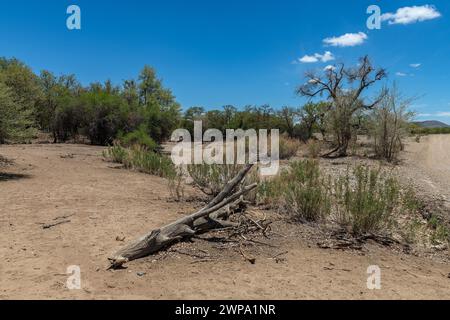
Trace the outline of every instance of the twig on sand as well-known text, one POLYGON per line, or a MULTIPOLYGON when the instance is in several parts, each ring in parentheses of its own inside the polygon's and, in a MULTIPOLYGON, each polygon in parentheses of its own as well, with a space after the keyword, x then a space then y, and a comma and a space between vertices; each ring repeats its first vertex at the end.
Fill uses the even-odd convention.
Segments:
POLYGON ((56 223, 45 224, 41 227, 44 229, 49 229, 56 226, 67 223, 69 223, 72 221, 70 220, 61 220, 63 221, 54 222, 56 223))
POLYGON ((44 229, 49 229, 56 226, 67 223, 69 223, 72 221, 67 218, 74 216, 76 214, 69 214, 71 215, 60 216, 53 219, 55 222, 47 223, 37 223, 43 226, 41 227, 44 229))
POLYGON ((246 260, 252 264, 255 264, 256 262, 256 258, 249 256, 243 251, 242 246, 241 244, 239 247, 239 250, 241 254, 244 258, 246 260))

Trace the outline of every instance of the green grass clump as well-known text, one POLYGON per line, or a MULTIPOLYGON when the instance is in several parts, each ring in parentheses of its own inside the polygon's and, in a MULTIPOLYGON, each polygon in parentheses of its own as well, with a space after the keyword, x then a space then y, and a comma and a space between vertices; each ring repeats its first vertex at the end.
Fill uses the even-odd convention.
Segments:
POLYGON ((173 163, 169 157, 158 154, 152 151, 149 151, 142 147, 133 147, 130 151, 128 159, 126 161, 126 166, 134 169, 141 172, 162 177, 167 177, 175 175, 175 167, 173 163))
POLYGON ((121 145, 126 146, 124 147, 130 148, 136 146, 142 147, 148 151, 158 151, 158 144, 150 137, 145 129, 142 125, 140 128, 124 135, 119 138, 121 145))
POLYGON ((375 170, 364 166, 357 166, 353 172, 354 186, 351 185, 351 178, 349 173, 345 176, 338 179, 335 185, 335 195, 337 199, 337 212, 338 222, 342 225, 350 229, 351 233, 357 235, 380 232, 391 225, 394 211, 400 205, 399 198, 400 193, 397 181, 393 178, 387 178, 381 175, 379 170, 375 170))
POLYGON ((302 221, 310 221, 314 222, 322 220, 331 212, 331 205, 330 190, 326 179, 322 177, 318 162, 316 161, 307 160, 294 162, 290 164, 289 171, 285 173, 286 187, 284 198, 284 205, 287 212, 293 216, 293 218, 302 221))
POLYGON ((112 161, 113 162, 122 164, 126 161, 128 157, 128 153, 127 149, 124 148, 118 144, 114 144, 114 145, 106 150, 103 151, 103 157, 112 161))
POLYGON ((322 175, 317 161, 309 160, 292 162, 287 169, 283 170, 280 175, 270 180, 262 182, 258 189, 259 198, 264 203, 277 208, 294 220, 305 222, 316 222, 324 219, 331 212, 331 196, 329 187, 329 182, 322 175))
POLYGON ((124 148, 118 144, 116 144, 102 153, 104 157, 114 162, 123 164, 127 168, 141 172, 166 178, 175 176, 176 174, 175 166, 169 157, 148 150, 144 147, 139 146, 135 146, 130 149, 124 148))

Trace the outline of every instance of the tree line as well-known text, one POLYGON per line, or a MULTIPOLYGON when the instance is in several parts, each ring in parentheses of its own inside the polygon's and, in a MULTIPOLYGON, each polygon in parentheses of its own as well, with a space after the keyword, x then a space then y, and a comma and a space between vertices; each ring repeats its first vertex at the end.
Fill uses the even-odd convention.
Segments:
POLYGON ((120 85, 115 85, 109 80, 103 83, 95 82, 83 87, 74 75, 65 75, 57 76, 50 71, 44 70, 38 75, 34 74, 30 68, 16 59, 9 59, 1 58, 0 63, 0 106, 2 113, 0 117, 0 143, 7 140, 29 138, 37 129, 51 134, 54 142, 65 142, 78 136, 86 136, 92 144, 101 145, 111 144, 118 136, 138 130, 144 131, 157 142, 164 141, 181 122, 181 107, 170 90, 164 87, 161 80, 157 78, 155 70, 147 66, 143 68, 137 79, 126 80, 120 85))
POLYGON ((359 132, 374 136, 377 151, 381 156, 392 158, 391 154, 402 147, 401 139, 411 115, 407 109, 408 100, 401 99, 396 88, 385 88, 369 102, 366 95, 369 88, 387 77, 386 70, 373 67, 368 57, 362 57, 357 67, 347 67, 343 64, 327 68, 319 73, 306 73, 306 83, 298 87, 297 94, 311 101, 300 107, 285 106, 275 109, 268 105, 257 106, 251 105, 240 108, 230 105, 211 110, 198 106, 191 107, 183 111, 171 90, 165 87, 153 68, 145 66, 135 79, 127 79, 117 86, 108 80, 102 83, 96 82, 83 86, 73 74, 57 76, 46 69, 36 74, 24 63, 16 59, 0 58, 0 143, 16 140, 23 141, 33 136, 38 130, 50 133, 54 143, 70 141, 83 136, 93 145, 110 145, 117 139, 130 142, 139 141, 152 148, 169 139, 172 132, 179 127, 193 131, 194 120, 203 120, 203 129, 215 128, 224 131, 228 129, 278 129, 287 136, 305 141, 311 138, 314 132, 319 133, 334 146, 327 156, 345 156, 350 143, 359 132))
POLYGON ((125 80, 121 85, 115 85, 109 80, 103 83, 95 82, 83 87, 74 74, 57 76, 50 71, 44 70, 37 76, 27 65, 16 59, 0 58, 0 96, 2 109, 0 139, 2 143, 9 139, 29 137, 37 129, 51 134, 54 142, 65 142, 78 136, 86 136, 92 144, 109 145, 119 136, 137 131, 144 132, 157 143, 167 140, 176 128, 182 127, 193 130, 193 120, 202 120, 204 129, 213 128, 222 129, 270 129, 277 128, 293 137, 309 138, 314 128, 316 113, 322 108, 320 104, 311 103, 302 108, 284 107, 277 111, 269 105, 255 106, 245 106, 242 110, 228 104, 220 109, 207 111, 202 107, 192 107, 183 112, 171 90, 164 87, 153 68, 145 66, 136 79, 125 80))

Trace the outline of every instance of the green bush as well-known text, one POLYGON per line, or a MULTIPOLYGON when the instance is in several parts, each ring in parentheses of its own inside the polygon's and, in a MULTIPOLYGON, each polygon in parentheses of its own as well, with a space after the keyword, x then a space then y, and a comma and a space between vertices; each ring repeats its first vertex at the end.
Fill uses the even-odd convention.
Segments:
POLYGON ((142 147, 133 147, 130 151, 127 159, 125 165, 138 171, 141 172, 162 177, 167 177, 175 175, 175 167, 173 163, 169 157, 158 154, 151 151, 148 151, 142 147))
POLYGON ((301 161, 290 163, 289 172, 284 174, 284 178, 286 181, 286 188, 283 196, 285 209, 295 220, 304 221, 318 221, 322 220, 330 213, 331 207, 330 189, 328 188, 327 181, 321 175, 318 163, 317 161, 301 161))
POLYGON ((175 166, 169 157, 155 153, 155 152, 146 150, 145 148, 136 146, 130 149, 126 149, 117 144, 116 144, 102 153, 104 157, 114 162, 123 164, 127 168, 136 170, 145 173, 162 177, 174 177, 176 174, 176 170, 175 166))
POLYGON ((114 144, 113 146, 104 151, 103 152, 103 157, 111 160, 112 161, 116 163, 125 164, 128 158, 128 151, 124 148, 118 144, 114 144))
POLYGON ((309 221, 314 222, 322 220, 331 212, 331 196, 329 187, 329 181, 324 178, 321 173, 318 162, 310 160, 298 161, 290 163, 289 168, 285 169, 280 175, 270 180, 262 182, 258 189, 259 196, 263 203, 275 206, 295 220, 300 221, 309 221))
POLYGON ((321 149, 322 147, 320 142, 314 139, 309 139, 306 145, 307 149, 307 156, 310 158, 315 159, 319 158, 321 151, 321 149))
POLYGON ((408 187, 402 196, 402 204, 403 208, 407 210, 410 213, 419 213, 419 211, 425 206, 422 202, 417 196, 413 188, 412 187, 408 187))
POLYGON ((337 215, 339 223, 349 229, 355 235, 380 232, 391 225, 393 212, 399 206, 399 187, 396 179, 383 177, 378 170, 374 170, 364 166, 357 166, 353 173, 354 185, 352 186, 351 178, 349 173, 344 177, 339 178, 336 182, 335 187, 335 194, 337 198, 337 215))
POLYGON ((267 206, 271 208, 278 208, 279 206, 281 197, 285 188, 285 184, 280 174, 279 176, 274 177, 269 180, 264 180, 258 185, 257 192, 257 198, 259 203, 263 205, 267 206))
POLYGON ((158 144, 150 137, 146 131, 145 126, 141 126, 136 130, 126 134, 119 138, 122 145, 126 147, 132 147, 136 145, 144 148, 149 151, 157 151, 158 147, 158 144))

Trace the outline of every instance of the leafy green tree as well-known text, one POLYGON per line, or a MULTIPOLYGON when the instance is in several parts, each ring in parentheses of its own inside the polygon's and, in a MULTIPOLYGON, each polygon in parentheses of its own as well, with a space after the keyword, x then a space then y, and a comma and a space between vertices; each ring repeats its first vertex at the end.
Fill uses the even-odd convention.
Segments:
POLYGON ((282 128, 284 132, 286 132, 289 136, 289 137, 293 138, 295 134, 295 127, 299 120, 299 111, 296 109, 291 107, 285 106, 278 112, 278 116, 283 126, 282 128))
POLYGON ((299 128, 301 138, 306 141, 311 138, 315 130, 320 131, 325 139, 325 117, 330 107, 329 103, 323 102, 315 103, 309 102, 302 107, 299 112, 300 119, 301 121, 298 128, 299 128))
POLYGON ((203 107, 190 107, 184 112, 182 124, 183 128, 187 129, 193 136, 194 126, 194 121, 201 121, 204 119, 205 115, 205 111, 203 107))
POLYGON ((38 77, 33 72, 31 69, 17 59, 12 59, 0 58, 0 81, 2 82, 11 89, 11 93, 15 102, 19 104, 22 108, 34 114, 35 105, 41 94, 38 77))
POLYGON ((75 119, 74 125, 73 129, 78 129, 81 127, 84 134, 88 136, 92 144, 101 145, 106 145, 111 144, 121 130, 126 126, 129 109, 125 102, 119 94, 109 93, 105 90, 98 93, 86 93, 81 96, 79 100, 75 100, 74 108, 84 114, 84 119, 75 119))
POLYGON ((135 80, 131 79, 129 80, 125 80, 123 84, 123 88, 122 95, 130 107, 136 107, 139 103, 139 97, 138 86, 135 80))
POLYGON ((140 103, 143 108, 143 115, 150 135, 155 141, 160 142, 169 138, 173 130, 174 130, 179 126, 181 119, 181 107, 176 101, 174 96, 170 90, 163 87, 161 80, 156 77, 156 73, 154 69, 146 65, 139 75, 139 97, 140 103))
POLYGON ((34 133, 32 113, 30 109, 25 109, 15 100, 15 96, 11 88, 10 88, 0 81, 0 144, 4 143, 8 140, 18 140, 23 141, 29 138, 31 138, 34 133))

